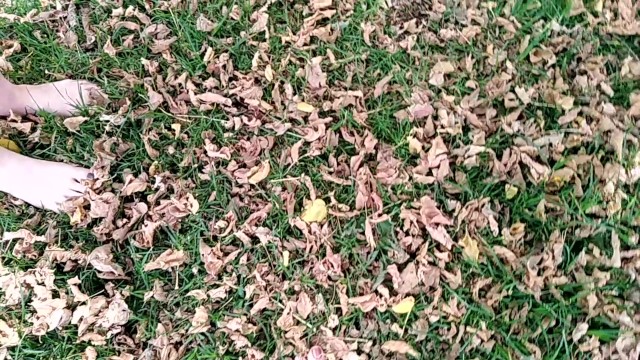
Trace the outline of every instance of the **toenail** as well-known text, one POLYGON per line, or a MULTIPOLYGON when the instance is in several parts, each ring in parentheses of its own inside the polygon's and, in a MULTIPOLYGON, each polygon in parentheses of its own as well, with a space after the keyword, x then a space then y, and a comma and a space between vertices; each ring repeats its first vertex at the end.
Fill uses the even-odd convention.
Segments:
POLYGON ((89 173, 87 176, 88 181, 89 180, 93 180, 95 177, 93 173, 89 173))

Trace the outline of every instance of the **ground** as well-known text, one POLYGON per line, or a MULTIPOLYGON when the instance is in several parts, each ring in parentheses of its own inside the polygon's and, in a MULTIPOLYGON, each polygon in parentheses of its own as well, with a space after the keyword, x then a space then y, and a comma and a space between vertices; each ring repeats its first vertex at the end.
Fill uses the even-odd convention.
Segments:
POLYGON ((0 16, 0 69, 15 83, 37 83, 70 77, 99 84, 110 99, 107 105, 84 108, 79 116, 64 120, 48 114, 0 120, 0 131, 30 156, 91 167, 96 177, 85 197, 68 203, 61 214, 40 211, 0 194, 0 359, 511 359, 637 359, 640 352, 640 268, 639 225, 640 17, 638 4, 631 0, 556 1, 398 0, 214 0, 5 1, 0 16))

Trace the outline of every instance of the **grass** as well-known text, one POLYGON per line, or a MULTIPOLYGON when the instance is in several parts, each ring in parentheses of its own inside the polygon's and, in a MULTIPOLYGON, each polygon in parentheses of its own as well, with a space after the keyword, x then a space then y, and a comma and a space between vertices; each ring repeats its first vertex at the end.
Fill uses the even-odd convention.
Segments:
MULTIPOLYGON (((171 60, 151 52, 150 41, 141 41, 111 57, 101 50, 108 38, 119 49, 133 32, 124 28, 113 30, 106 25, 113 10, 94 1, 75 2, 77 8, 89 7, 97 43, 86 49, 70 49, 58 41, 61 23, 0 22, 0 39, 18 40, 23 49, 8 58, 15 70, 4 74, 16 83, 40 83, 60 76, 90 80, 100 85, 113 103, 93 113, 76 134, 67 130, 58 117, 40 113, 41 142, 28 141, 28 134, 9 133, 33 157, 91 166, 97 157, 92 149, 96 139, 115 138, 131 147, 118 156, 111 169, 113 183, 122 183, 125 170, 148 173, 152 163, 181 180, 201 205, 197 215, 185 217, 176 227, 161 226, 150 249, 135 248, 128 239, 113 244, 114 261, 124 267, 128 280, 103 280, 89 264, 67 273, 55 266, 56 285, 65 290, 66 280, 78 275, 82 292, 94 297, 116 290, 125 294, 131 315, 120 334, 95 347, 99 358, 147 352, 155 359, 163 351, 178 351, 183 359, 223 359, 252 358, 247 349, 260 350, 267 358, 287 359, 318 343, 329 353, 327 326, 334 314, 339 318, 331 333, 370 358, 384 358, 381 345, 389 340, 405 340, 425 359, 442 357, 507 359, 518 358, 569 359, 594 357, 571 338, 579 322, 590 324, 585 337, 595 337, 603 347, 614 344, 627 329, 601 309, 607 304, 634 317, 640 306, 628 298, 638 284, 627 271, 581 262, 596 247, 611 257, 611 232, 619 233, 623 250, 637 250, 638 188, 623 185, 622 211, 604 216, 590 212, 595 207, 607 208, 609 201, 602 193, 604 184, 595 161, 583 165, 580 197, 571 183, 550 192, 547 182, 533 182, 527 164, 518 165, 525 184, 514 197, 506 196, 505 185, 514 183, 514 172, 496 177, 494 161, 502 161, 504 155, 544 134, 567 131, 557 120, 564 112, 538 100, 524 107, 520 121, 535 132, 510 133, 501 126, 483 135, 496 160, 486 153, 479 156, 477 166, 467 166, 463 154, 452 155, 475 143, 476 129, 467 122, 459 108, 447 108, 447 97, 453 96, 455 104, 474 91, 467 83, 475 80, 485 98, 485 86, 511 66, 513 86, 546 87, 554 80, 548 69, 528 61, 530 52, 559 36, 551 22, 580 32, 564 50, 557 52, 554 69, 569 86, 580 72, 578 57, 603 56, 610 58, 603 70, 615 94, 607 101, 624 110, 630 106, 629 94, 640 89, 639 82, 619 77, 621 60, 640 53, 639 41, 590 29, 585 15, 570 17, 571 2, 497 1, 481 34, 467 43, 452 40, 437 45, 418 35, 411 54, 401 49, 392 54, 375 35, 373 45, 366 44, 360 24, 369 22, 381 27, 388 36, 394 35, 393 11, 372 0, 356 2, 351 11, 342 11, 317 25, 341 26, 341 34, 334 43, 311 38, 311 47, 298 48, 283 39, 303 28, 305 2, 277 2, 268 7, 270 39, 261 34, 247 35, 253 23, 251 14, 262 5, 245 1, 227 0, 213 3, 201 2, 193 13, 184 8, 163 8, 159 2, 124 1, 124 10, 130 5, 145 13, 153 24, 164 24, 178 40, 171 46, 171 60), (144 81, 155 81, 139 59, 155 59, 161 76, 186 74, 200 93, 202 81, 214 76, 202 60, 202 47, 211 46, 216 58, 227 53, 238 74, 250 74, 261 41, 279 84, 317 105, 332 100, 331 94, 310 95, 303 69, 306 60, 333 53, 340 63, 332 69, 324 62, 329 90, 344 90, 342 84, 350 78, 350 90, 363 90, 367 128, 356 120, 350 108, 319 112, 334 119, 326 127, 338 135, 338 143, 289 165, 281 159, 301 137, 292 130, 281 136, 266 128, 232 130, 225 126, 230 117, 224 110, 202 111, 190 106, 187 116, 174 115, 167 107, 143 111, 148 101, 144 85, 125 86, 122 71, 144 81), (409 152, 407 138, 415 129, 427 129, 424 121, 395 120, 395 113, 406 108, 415 89, 429 89, 436 112, 444 108, 462 124, 462 134, 448 135, 433 115, 449 149, 451 176, 441 183, 385 186, 376 181, 370 190, 379 194, 390 220, 375 225, 377 248, 371 249, 365 238, 365 222, 373 213, 372 207, 345 218, 329 216, 327 228, 310 236, 292 225, 284 193, 291 195, 296 217, 312 194, 302 177, 307 176, 319 197, 329 202, 330 195, 353 211, 356 205, 357 174, 349 175, 350 186, 325 180, 320 170, 349 163, 363 148, 346 140, 342 132, 363 137, 368 130, 379 142, 392 148, 400 170, 410 173, 421 157, 409 152), (352 298, 373 293, 381 299, 380 284, 391 293, 390 306, 405 295, 396 293, 387 267, 395 263, 401 269, 417 259, 459 277, 459 283, 441 274, 438 286, 417 288, 415 309, 406 317, 387 311, 364 312, 351 303, 344 316, 340 296, 352 298), (480 262, 467 259, 460 245, 447 252, 425 233, 408 234, 401 214, 424 196, 430 196, 455 224, 447 230, 457 244, 469 230, 480 243, 480 262), (206 165, 194 154, 205 145, 204 138, 233 150, 232 161, 242 165, 247 158, 240 152, 252 141, 272 141, 274 145, 257 156, 269 160, 272 169, 265 183, 256 187, 240 184, 227 169, 231 161, 218 160, 211 182, 198 177, 206 165), (567 282, 554 285, 547 279, 537 294, 528 287, 527 259, 536 255, 552 256, 552 237, 562 236, 561 259, 550 277, 566 276, 567 282), (249 228, 242 224, 269 203, 274 208, 259 226, 266 227, 274 238, 265 244, 252 234, 247 242, 235 235, 215 236, 212 226, 233 213, 239 230, 249 228), (305 291, 317 309, 306 319, 295 318, 297 336, 277 324, 287 304, 305 291), (239 251, 214 280, 207 280, 198 242, 219 245, 223 256, 239 251), (486 198, 501 232, 496 235, 471 217, 458 219, 460 208, 486 198), (144 265, 168 249, 184 250, 189 261, 169 271, 144 271, 144 265), (314 275, 314 265, 329 255, 329 250, 341 256, 342 274, 323 282, 314 275), (459 66, 442 87, 427 84, 438 54, 459 66), (212 330, 190 335, 191 319, 198 306, 206 306, 212 330), (124 124, 115 127, 100 119, 100 115, 115 113, 125 98, 131 103, 124 124), (207 291, 227 285, 227 297, 214 301, 201 301, 187 295, 195 290, 207 291), (502 231, 516 223, 525 223, 525 235, 512 244, 502 231), (374 99, 372 92, 378 81, 392 72, 391 90, 374 99), (150 159, 141 137, 151 131, 157 134, 149 144, 162 152, 157 159, 150 159), (510 39, 495 19, 500 15, 520 24, 510 39), (217 23, 212 33, 197 31, 196 21, 200 13, 217 23), (487 45, 508 55, 499 65, 488 65, 487 45), (168 295, 166 301, 144 298, 158 281, 168 295), (518 258, 512 265, 495 253, 495 245, 508 247, 518 258), (231 331, 225 324, 235 319, 256 330, 231 331), (421 241, 425 256, 408 247, 407 234, 421 241), (270 297, 269 307, 258 313, 250 312, 262 296, 270 297), (596 313, 590 313, 584 304, 589 295, 597 296, 596 313), (165 348, 152 344, 165 330, 171 339, 165 348), (535 217, 542 200, 548 203, 546 220, 535 217), (601 287, 590 284, 604 271, 609 277, 601 287), (463 70, 466 56, 475 59, 474 72, 463 70), (237 21, 228 13, 236 4, 242 12, 237 21), (171 126, 179 122, 183 137, 174 137, 171 126), (476 337, 470 329, 487 330, 488 338, 476 337), (517 51, 527 35, 531 40, 523 52, 517 51), (444 308, 458 302, 460 315, 444 308), (423 339, 415 335, 426 321, 423 339), (251 345, 240 346, 239 333, 251 345), (308 253, 299 244, 311 245, 308 253), (291 254, 286 264, 284 250, 291 254)), ((7 350, 14 359, 83 359, 88 343, 78 341, 77 325, 69 325, 40 337, 25 334, 20 344, 7 350)), ((91 231, 97 220, 84 229, 70 224, 68 216, 42 213, 43 218, 31 230, 42 235, 53 220, 59 229, 56 245, 69 250, 78 244, 87 254, 102 244, 91 231)), ((535 159, 553 170, 564 168, 572 155, 591 155, 603 166, 618 161, 608 149, 606 136, 600 134, 576 147, 535 159)), ((32 208, 11 205, 6 195, 0 195, 0 230, 15 231, 37 212, 32 208)), ((31 312, 28 290, 19 306, 2 307, 1 319, 26 334, 31 312)), ((13 271, 30 271, 37 262, 12 255, 10 243, 1 243, 2 266, 13 271)), ((426 24, 433 35, 450 28, 463 29, 450 8, 437 20, 426 24)), ((511 112, 500 97, 486 104, 494 108, 498 123, 511 112)), ((275 111, 264 121, 283 120, 300 129, 309 124, 275 111)), ((263 78, 253 81, 264 90, 263 101, 274 101, 274 84, 263 78)), ((122 203, 146 202, 157 190, 152 189, 121 199, 122 203)), ((374 154, 363 154, 362 162, 376 175, 380 146, 374 154)), ((22 16, 40 4, 21 3, 4 11, 22 16)), ((82 26, 76 26, 79 45, 88 38, 82 26)), ((623 166, 633 167, 631 147, 623 166)), ((179 197, 181 190, 171 189, 165 198, 179 197)), ((312 144, 304 143, 300 155, 312 151, 312 144)), ((126 219, 122 205, 117 218, 126 219)), ((168 90, 177 97, 178 87, 168 90)))

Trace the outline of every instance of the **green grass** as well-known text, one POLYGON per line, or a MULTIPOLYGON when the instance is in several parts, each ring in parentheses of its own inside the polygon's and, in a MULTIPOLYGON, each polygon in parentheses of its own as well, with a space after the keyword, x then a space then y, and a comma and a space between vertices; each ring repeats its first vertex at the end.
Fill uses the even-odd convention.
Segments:
MULTIPOLYGON (((4 74, 15 83, 38 83, 66 76, 97 82, 112 100, 106 108, 83 114, 90 116, 77 133, 69 132, 58 117, 39 113, 40 142, 29 141, 28 134, 6 131, 30 156, 91 166, 97 158, 92 148, 97 140, 113 138, 130 148, 119 154, 111 167, 111 182, 103 189, 117 193, 125 171, 149 173, 152 163, 181 183, 181 188, 169 188, 164 200, 192 193, 200 205, 199 213, 182 219, 176 227, 159 226, 151 249, 136 248, 129 238, 113 244, 114 261, 125 269, 127 280, 101 280, 96 269, 85 263, 69 272, 55 264, 55 285, 68 295, 66 280, 78 275, 83 293, 111 297, 112 288, 125 295, 131 314, 120 334, 95 347, 99 359, 128 354, 158 358, 162 349, 152 345, 164 328, 169 334, 169 345, 185 359, 224 359, 251 358, 248 349, 258 350, 273 359, 289 359, 318 343, 329 353, 327 325, 338 315, 332 334, 369 358, 384 358, 380 345, 389 340, 406 340, 423 358, 500 359, 526 358, 565 359, 594 357, 571 339, 575 328, 581 321, 590 324, 584 339, 593 335, 604 346, 612 346, 626 329, 603 310, 605 306, 633 317, 640 309, 632 295, 638 285, 626 271, 583 259, 597 250, 610 258, 612 231, 619 234, 622 251, 637 249, 639 187, 621 183, 621 210, 612 214, 592 212, 595 206, 606 210, 611 201, 603 193, 602 168, 618 163, 605 133, 583 138, 578 147, 538 147, 532 159, 554 171, 562 168, 576 155, 591 155, 595 159, 580 166, 581 197, 571 182, 554 190, 547 182, 533 182, 528 166, 521 161, 506 174, 499 174, 495 164, 547 134, 577 132, 578 124, 559 125, 558 120, 564 113, 539 97, 522 109, 517 130, 510 132, 502 122, 514 109, 506 109, 502 95, 482 103, 483 111, 472 109, 489 130, 482 135, 465 117, 460 101, 474 92, 471 81, 480 86, 480 100, 488 97, 486 86, 503 73, 509 73, 509 88, 549 89, 557 73, 580 105, 596 107, 606 100, 622 111, 630 106, 629 94, 640 89, 637 81, 620 78, 619 69, 626 56, 636 59, 640 49, 637 39, 609 34, 589 26, 585 15, 570 17, 571 1, 497 1, 493 10, 479 10, 487 22, 480 34, 466 42, 451 40, 436 43, 418 34, 412 54, 400 49, 392 54, 374 33, 372 46, 365 43, 361 23, 372 23, 398 45, 396 12, 375 0, 360 1, 316 25, 341 27, 341 34, 333 44, 311 37, 310 46, 300 48, 283 39, 303 29, 306 1, 275 2, 268 8, 270 37, 248 33, 253 23, 251 16, 263 3, 228 0, 220 2, 201 2, 192 14, 185 5, 164 9, 159 2, 124 1, 148 16, 152 23, 165 25, 178 40, 171 46, 170 59, 151 52, 151 40, 140 41, 137 31, 107 27, 113 9, 92 1, 75 1, 77 10, 88 6, 96 42, 88 48, 70 49, 58 41, 61 22, 39 23, 0 21, 0 39, 18 40, 23 49, 8 58, 15 70, 4 74), (296 165, 285 162, 291 147, 302 138, 293 129, 280 136, 263 125, 279 120, 299 129, 310 125, 276 109, 266 114, 258 127, 227 128, 231 116, 222 109, 203 112, 188 104, 187 116, 174 115, 166 105, 150 111, 144 82, 158 82, 140 60, 155 60, 164 82, 185 73, 199 94, 206 79, 220 79, 202 60, 206 47, 211 47, 216 59, 227 53, 234 70, 228 88, 215 90, 232 98, 240 116, 250 120, 253 112, 228 90, 240 85, 238 79, 252 74, 252 62, 260 47, 274 69, 274 83, 258 75, 250 80, 263 91, 262 101, 274 103, 276 81, 283 98, 287 84, 294 95, 319 107, 333 100, 332 90, 363 91, 366 126, 357 121, 351 107, 320 111, 319 118, 332 117, 325 127, 339 139, 333 145, 303 143, 296 165), (377 247, 371 249, 365 237, 365 222, 375 211, 370 207, 345 218, 329 215, 325 228, 315 228, 309 237, 293 225, 286 206, 293 201, 295 218, 313 191, 329 204, 332 199, 354 210, 360 173, 350 173, 350 166, 362 149, 343 134, 362 138, 369 132, 380 142, 374 153, 361 155, 373 178, 369 191, 377 192, 390 219, 373 226, 377 247), (342 315, 340 296, 357 297, 373 293, 390 307, 404 296, 395 290, 388 267, 395 264, 401 272, 409 262, 436 267, 443 272, 436 287, 417 286, 413 311, 408 316, 375 310, 365 313, 351 303, 347 315, 342 315), (480 262, 467 259, 459 245, 448 252, 421 228, 408 226, 404 213, 426 195, 455 223, 446 229, 456 244, 470 231, 480 246, 480 262), (451 174, 442 183, 422 184, 414 181, 412 169, 420 163, 420 156, 409 153, 407 137, 418 130, 425 133, 425 152, 438 132, 448 146, 451 174), (528 288, 527 260, 537 255, 553 256, 552 238, 562 236, 561 259, 549 277, 566 277, 566 283, 553 285, 547 277, 538 294, 528 288), (233 175, 234 163, 243 168, 253 145, 272 141, 273 147, 257 152, 258 161, 269 160, 271 172, 259 186, 241 185, 233 175), (611 97, 573 87, 575 77, 586 74, 580 63, 595 55, 607 57, 602 73, 615 94, 611 97), (296 300, 302 291, 326 305, 303 320, 294 317, 299 339, 277 325, 287 302, 296 300), (407 108, 417 90, 428 90, 435 113, 431 120, 397 120, 393 114, 407 108), (382 145, 387 146, 408 182, 387 187, 375 179, 382 145), (310 94, 304 72, 305 62, 322 55, 329 89, 321 96, 310 94), (214 279, 208 279, 199 251, 199 241, 220 249, 223 257, 238 251, 214 279), (144 265, 168 249, 184 250, 189 261, 171 270, 144 271, 144 265), (562 34, 569 36, 566 48, 555 53, 556 65, 532 64, 528 55, 540 46, 550 47, 562 34), (314 267, 330 253, 340 255, 342 272, 324 282, 314 275, 314 267), (440 57, 459 65, 441 87, 429 84, 430 70, 440 57), (274 208, 258 225, 269 230, 273 238, 264 244, 245 222, 270 203, 274 208), (211 329, 206 333, 188 334, 194 312, 201 305, 207 306, 211 329), (202 160, 205 139, 233 150, 231 160, 202 160), (460 211, 485 198, 500 232, 493 235, 480 208, 461 216, 460 211), (226 285, 226 298, 202 301, 186 295, 195 290, 209 291, 226 285), (476 167, 465 164, 465 153, 481 136, 488 151, 477 156, 476 167), (126 99, 131 103, 123 125, 113 126, 99 117, 116 113, 126 99), (450 135, 438 116, 439 109, 454 117, 463 133, 450 135), (112 58, 101 50, 108 39, 119 49, 131 34, 136 42, 112 58), (236 221, 234 232, 218 237, 214 225, 232 214, 236 221), (197 31, 196 20, 201 13, 217 23, 212 33, 197 31), (514 223, 525 223, 525 235, 513 242, 504 234, 514 223), (391 72, 390 91, 374 99, 374 86, 391 72), (165 301, 144 298, 158 281, 168 296, 165 301), (496 254, 495 246, 505 246, 518 257, 512 265, 496 254), (154 132, 150 145, 161 153, 156 160, 147 155, 142 136, 154 132), (519 23, 512 37, 496 21, 499 16, 519 23), (344 185, 326 180, 321 173, 334 171, 352 183, 344 185), (253 315, 250 310, 264 295, 270 299, 269 307, 253 315), (496 64, 489 63, 488 44, 506 56, 496 64), (247 328, 231 332, 223 325, 234 319, 247 328), (453 317, 444 306, 456 300, 461 314, 453 317), (209 181, 199 177, 207 165, 216 167, 209 181), (592 314, 584 303, 591 294, 598 300, 592 314), (505 191, 506 184, 518 185, 518 193, 510 198, 505 191), (470 329, 487 330, 488 338, 480 341, 470 329), (545 219, 536 217, 542 200, 547 202, 545 219), (128 86, 122 74, 141 80, 138 85, 128 86), (242 12, 236 21, 228 13, 236 4, 242 12), (182 136, 175 139, 171 125, 180 123, 182 136), (466 57, 475 60, 471 71, 465 70, 466 57), (574 32, 555 31, 553 21, 574 32), (592 286, 602 273, 609 274, 602 284, 592 286), (245 336, 250 345, 240 346, 237 334, 245 336), (524 36, 530 36, 529 45, 519 52, 524 36), (443 274, 461 274, 459 283, 443 274), (337 65, 329 65, 328 54, 336 56, 337 65), (233 234, 245 230, 248 242, 233 234), (385 300, 380 285, 393 297, 385 300), (283 263, 285 249, 289 254, 289 264, 283 263), (521 172, 525 187, 516 179, 521 172)), ((21 332, 22 342, 7 351, 15 359, 81 359, 89 342, 78 342, 78 326, 70 324, 40 337, 29 334, 32 291, 27 288, 19 305, 4 307, 0 290, 0 318, 21 332)), ((43 219, 29 228, 42 235, 53 220, 58 230, 55 245, 69 250, 78 245, 86 255, 102 244, 92 231, 101 223, 95 219, 86 227, 71 226, 68 216, 42 213, 43 219)), ((0 230, 15 231, 37 212, 32 208, 14 205, 0 193, 0 230)), ((424 29, 434 36, 469 25, 459 21, 458 9, 447 7, 442 16, 425 21, 424 29)), ((12 255, 13 242, 0 243, 2 267, 15 271, 31 271, 38 261, 12 255)), ((144 192, 121 198, 118 220, 126 219, 125 208, 136 202, 146 202, 158 191, 150 187, 144 192)), ((41 4, 23 2, 5 12, 24 15, 41 4)), ((621 165, 631 170, 637 146, 630 142, 621 165)), ((81 46, 87 35, 80 24, 74 28, 81 46)), ((184 88, 167 86, 168 93, 175 98, 184 88)), ((633 121, 619 117, 625 131, 633 128, 633 121)), ((71 312, 79 305, 68 302, 71 312)), ((138 22, 134 16, 122 20, 138 22)))

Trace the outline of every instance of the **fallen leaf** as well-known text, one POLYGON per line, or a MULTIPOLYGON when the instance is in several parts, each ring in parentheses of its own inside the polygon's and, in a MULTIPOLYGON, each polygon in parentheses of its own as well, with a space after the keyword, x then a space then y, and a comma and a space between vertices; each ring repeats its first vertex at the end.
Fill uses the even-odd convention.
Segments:
POLYGON ((72 117, 68 118, 63 121, 64 126, 69 130, 75 132, 79 130, 80 125, 88 120, 89 118, 81 116, 76 116, 78 117, 72 117))
POLYGON ((332 6, 332 0, 313 0, 310 2, 312 7, 315 11, 318 11, 332 6))
POLYGON ((216 24, 212 21, 208 19, 202 14, 200 14, 196 21, 196 28, 198 31, 209 32, 213 31, 215 27, 216 24))
POLYGON ((411 136, 407 136, 408 146, 410 154, 419 154, 423 152, 422 144, 419 140, 411 136))
POLYGON ((403 355, 409 355, 413 357, 419 357, 419 353, 410 345, 404 341, 393 340, 389 340, 382 344, 381 349, 386 352, 397 353, 403 355))
POLYGON ((374 98, 376 98, 382 95, 386 88, 389 81, 393 78, 393 74, 389 74, 379 81, 378 82, 375 86, 374 91, 374 98))
POLYGON ((325 202, 321 199, 317 199, 308 203, 304 211, 301 216, 301 219, 307 223, 321 222, 326 219, 328 212, 325 202))
POLYGON ((103 51, 111 57, 115 57, 117 53, 116 49, 113 46, 111 40, 111 38, 109 37, 103 47, 103 51))
POLYGON ((168 249, 160 255, 154 260, 144 265, 144 272, 160 269, 166 270, 170 268, 181 266, 185 262, 187 258, 185 252, 181 250, 168 249))
POLYGON ((214 277, 217 276, 220 271, 224 265, 224 263, 221 258, 222 254, 217 250, 207 245, 204 241, 200 240, 199 245, 200 257, 203 263, 208 274, 214 277))
POLYGON ((122 268, 117 264, 113 263, 113 255, 111 252, 111 244, 107 244, 96 248, 90 253, 87 260, 99 273, 100 277, 109 278, 119 278, 124 276, 124 272, 122 268))
POLYGON ((17 331, 11 327, 4 321, 0 318, 0 349, 7 347, 13 347, 19 345, 21 341, 20 340, 21 338, 17 331))
POLYGON ((314 106, 304 102, 301 102, 296 105, 296 106, 298 110, 307 113, 311 113, 315 110, 314 106))
POLYGON ((271 169, 269 160, 264 160, 262 163, 254 167, 249 171, 249 175, 248 182, 253 185, 257 184, 267 178, 269 174, 271 169))
POLYGON ((479 250, 478 245, 476 240, 475 240, 467 233, 461 241, 460 245, 462 246, 464 255, 469 258, 477 262, 479 258, 479 250))
POLYGON ((578 343, 581 338, 586 334, 589 328, 589 327, 588 323, 583 322, 578 324, 572 333, 572 340, 576 343, 578 343))
POLYGON ((230 106, 234 103, 232 101, 231 99, 221 95, 209 92, 201 94, 195 96, 200 101, 207 103, 213 103, 221 105, 230 106))
POLYGON ((188 331, 189 335, 190 334, 202 333, 208 331, 210 327, 209 322, 210 324, 209 317, 209 313, 208 309, 204 306, 200 306, 196 308, 193 318, 191 320, 191 326, 188 331))
POLYGON ((270 64, 268 64, 265 68, 265 79, 266 77, 267 81, 272 82, 274 78, 274 73, 272 68, 270 64))
POLYGON ((398 314, 406 314, 411 313, 412 310, 415 304, 415 299, 413 296, 409 296, 400 301, 399 303, 392 307, 392 311, 398 314))
POLYGON ((18 145, 13 141, 9 139, 0 138, 0 147, 5 148, 14 152, 19 153, 20 153, 20 149, 18 145))
POLYGON ((454 72, 455 68, 451 62, 447 61, 440 61, 435 64, 431 70, 432 72, 436 72, 444 74, 448 74, 454 72))
POLYGON ((505 187, 505 197, 509 200, 513 199, 517 194, 518 192, 518 187, 515 186, 511 184, 506 184, 505 187))
POLYGON ((301 292, 298 297, 298 302, 297 300, 296 307, 297 311, 300 316, 301 317, 306 320, 311 313, 313 309, 313 304, 310 299, 306 292, 301 292))
POLYGON ((121 191, 122 195, 129 196, 135 193, 142 192, 146 190, 149 185, 148 182, 148 178, 146 174, 142 174, 138 178, 131 174, 127 174, 125 177, 125 181, 121 191))

